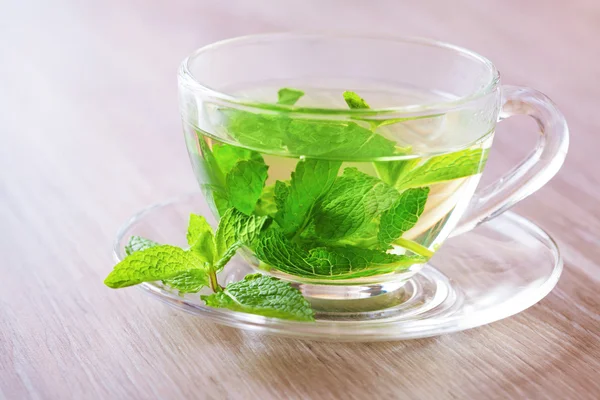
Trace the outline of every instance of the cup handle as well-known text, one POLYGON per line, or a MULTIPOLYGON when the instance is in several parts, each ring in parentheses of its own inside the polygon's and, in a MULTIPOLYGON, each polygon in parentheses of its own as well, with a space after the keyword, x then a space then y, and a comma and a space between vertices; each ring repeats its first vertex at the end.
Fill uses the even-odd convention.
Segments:
POLYGON ((503 103, 499 121, 515 115, 528 115, 536 121, 539 127, 539 137, 536 147, 524 160, 495 182, 476 192, 465 214, 450 236, 454 236, 468 231, 483 223, 496 217, 546 184, 558 171, 562 165, 566 155, 569 143, 569 136, 567 124, 563 115, 549 98, 540 92, 529 88, 506 85, 502 87, 503 103))

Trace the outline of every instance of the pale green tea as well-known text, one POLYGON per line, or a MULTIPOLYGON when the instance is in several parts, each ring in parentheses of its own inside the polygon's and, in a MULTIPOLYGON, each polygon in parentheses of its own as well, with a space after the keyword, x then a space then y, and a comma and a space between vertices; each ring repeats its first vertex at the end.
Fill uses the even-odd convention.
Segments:
MULTIPOLYGON (((192 156, 192 164, 209 201, 220 216, 232 207, 245 215, 267 217, 267 226, 249 248, 263 269, 307 279, 335 281, 400 273, 427 261, 452 231, 474 192, 486 161, 490 135, 481 131, 481 140, 452 152, 435 152, 435 142, 447 147, 453 135, 438 133, 448 121, 434 115, 427 120, 373 118, 342 121, 329 118, 325 110, 322 117, 308 119, 268 109, 260 113, 222 107, 213 110, 220 128, 218 136, 201 130, 196 126, 185 125, 186 135, 192 156)), ((329 93, 281 89, 279 93, 279 105, 293 105, 303 98, 312 98, 319 106, 336 96, 350 108, 365 109, 370 106, 354 92, 329 93)))

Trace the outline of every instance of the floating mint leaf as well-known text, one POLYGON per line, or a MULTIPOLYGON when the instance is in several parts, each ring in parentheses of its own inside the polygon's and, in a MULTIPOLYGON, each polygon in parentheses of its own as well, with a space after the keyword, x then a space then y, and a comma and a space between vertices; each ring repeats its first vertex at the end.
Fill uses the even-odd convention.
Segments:
POLYGON ((289 88, 283 88, 278 91, 278 103, 286 105, 294 105, 304 94, 304 92, 300 90, 289 88))
POLYGON ((351 159, 391 156, 395 154, 395 143, 383 136, 353 122, 335 122, 323 120, 305 120, 295 119, 290 123, 287 131, 288 135, 286 142, 288 148, 292 153, 317 157, 325 157, 351 159))
POLYGON ((350 109, 369 109, 370 107, 363 98, 362 98, 357 94, 355 92, 349 91, 345 91, 343 94, 344 99, 350 109))
POLYGON ((132 236, 129 240, 128 244, 125 247, 125 251, 127 255, 129 255, 135 252, 144 250, 153 247, 157 246, 160 244, 151 240, 138 236, 132 236))
POLYGON ((395 187, 397 182, 406 174, 417 165, 418 165, 421 160, 420 158, 415 158, 413 159, 386 161, 376 161, 373 163, 380 179, 390 186, 395 187))
POLYGON ((113 271, 109 274, 104 283, 111 288, 120 288, 135 285, 144 282, 160 280, 166 280, 174 277, 180 273, 192 269, 204 269, 204 261, 195 254, 184 250, 178 247, 167 245, 160 245, 132 253, 114 267, 113 271))
POLYGON ((287 135, 287 129, 290 123, 290 119, 283 115, 274 115, 263 113, 256 113, 238 110, 226 109, 222 111, 226 117, 226 127, 228 134, 245 146, 257 148, 263 148, 279 150, 283 148, 287 135))
POLYGON ((299 291, 286 282, 270 277, 259 274, 248 275, 241 281, 228 284, 223 291, 207 296, 201 296, 208 306, 228 309, 236 311, 255 314, 267 317, 301 321, 314 321, 313 312, 309 304, 299 291))
POLYGON ((401 236, 405 232, 414 227, 424 210, 426 202, 428 197, 429 191, 428 187, 409 189, 403 192, 391 208, 383 213, 380 220, 380 229, 378 234, 378 238, 381 244, 388 245, 401 236))
POLYGON ((488 151, 481 149, 468 149, 462 151, 433 157, 404 175, 399 180, 396 184, 397 189, 402 189, 426 186, 436 183, 442 182, 474 175, 481 172, 487 160, 488 151))
POLYGON ((267 167, 265 163, 251 160, 247 161, 246 160, 237 162, 227 175, 226 181, 227 193, 230 204, 245 214, 250 215, 254 210, 257 202, 261 195, 267 176, 267 167))
POLYGON ((289 189, 284 189, 280 183, 275 189, 275 202, 282 206, 274 218, 286 234, 293 234, 299 231, 308 221, 312 210, 316 202, 322 198, 332 186, 334 182, 342 162, 308 159, 299 161, 292 176, 289 189), (285 198, 281 197, 285 192, 285 198))

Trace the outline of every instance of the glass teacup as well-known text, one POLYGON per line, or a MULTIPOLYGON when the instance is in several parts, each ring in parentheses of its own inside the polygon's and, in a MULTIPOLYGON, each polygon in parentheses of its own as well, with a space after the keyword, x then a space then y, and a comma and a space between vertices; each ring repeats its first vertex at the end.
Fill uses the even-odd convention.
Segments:
POLYGON ((217 219, 232 207, 245 214, 268 218, 267 229, 243 252, 250 263, 261 271, 297 283, 308 296, 335 299, 365 298, 394 290, 424 266, 448 237, 468 230, 496 216, 546 183, 561 167, 568 147, 568 131, 564 118, 547 97, 531 89, 500 85, 499 73, 490 61, 466 49, 426 39, 399 39, 300 34, 268 34, 227 40, 200 49, 184 60, 179 73, 180 104, 186 141, 195 175, 217 219), (499 119, 516 114, 530 114, 538 123, 541 131, 537 147, 522 163, 491 185, 476 192, 499 119))

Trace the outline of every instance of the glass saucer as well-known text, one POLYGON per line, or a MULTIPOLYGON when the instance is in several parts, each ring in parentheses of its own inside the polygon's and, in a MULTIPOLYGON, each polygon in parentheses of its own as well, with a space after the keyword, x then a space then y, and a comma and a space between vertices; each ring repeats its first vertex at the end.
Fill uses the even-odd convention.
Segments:
MULTIPOLYGON (((207 307, 196 294, 180 295, 159 283, 147 283, 140 286, 152 295, 169 304, 197 316, 225 325, 267 333, 306 339, 345 341, 369 341, 396 340, 425 337, 464 330, 493 322, 513 315, 530 307, 547 295, 556 284, 562 271, 562 260, 555 242, 548 234, 528 220, 514 213, 507 212, 471 231, 449 239, 424 268, 399 289, 389 295, 393 298, 386 308, 373 310, 347 318, 338 310, 316 311, 316 322, 296 322, 207 307)), ((148 207, 131 218, 119 232, 114 245, 114 254, 117 262, 124 257, 124 247, 131 235, 139 235, 162 243, 186 246, 185 234, 190 212, 206 216, 212 224, 211 214, 202 195, 194 193, 148 207)), ((242 279, 245 275, 256 271, 241 258, 236 257, 218 278, 222 284, 242 279)))

